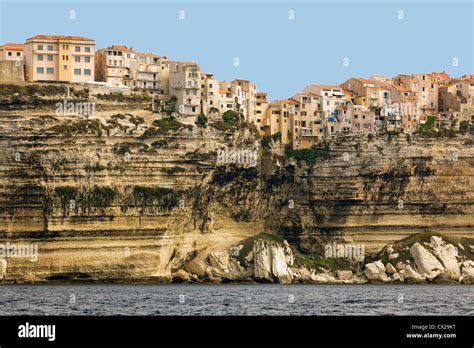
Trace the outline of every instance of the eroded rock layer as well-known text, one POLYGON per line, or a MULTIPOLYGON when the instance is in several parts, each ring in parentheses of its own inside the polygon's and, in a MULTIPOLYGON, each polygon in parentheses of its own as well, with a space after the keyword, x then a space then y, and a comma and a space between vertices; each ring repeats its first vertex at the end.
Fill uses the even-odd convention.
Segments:
MULTIPOLYGON (((313 166, 285 157, 283 149, 274 143, 262 148, 248 129, 224 132, 210 126, 202 128, 182 119, 187 126, 177 130, 147 132, 161 116, 139 107, 100 105, 93 119, 77 116, 57 116, 51 107, 2 109, 0 114, 0 244, 34 244, 39 248, 36 262, 20 257, 2 257, 2 277, 4 281, 87 280, 145 281, 151 279, 163 280, 180 279, 185 275, 175 273, 192 264, 196 272, 206 276, 206 270, 200 262, 213 252, 222 252, 263 231, 279 235, 304 252, 321 253, 325 244, 333 240, 364 244, 366 251, 377 250, 389 243, 415 233, 429 230, 455 237, 473 237, 474 167, 474 149, 471 138, 463 137, 448 139, 410 139, 404 135, 368 137, 348 136, 329 143, 329 159, 319 159, 313 166), (241 149, 258 149, 259 159, 256 167, 216 163, 216 152, 223 147, 241 149)), ((274 278, 289 282, 298 276, 273 260, 274 278)), ((217 274, 207 274, 208 278, 219 278, 217 274)), ((237 273, 238 264, 230 267, 237 273)))

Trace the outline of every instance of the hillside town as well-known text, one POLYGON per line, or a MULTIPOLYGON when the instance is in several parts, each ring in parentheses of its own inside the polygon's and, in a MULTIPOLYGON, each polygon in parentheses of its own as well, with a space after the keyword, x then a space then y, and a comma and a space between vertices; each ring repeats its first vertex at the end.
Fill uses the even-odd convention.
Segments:
POLYGON ((221 117, 226 111, 232 111, 241 115, 244 120, 254 125, 262 136, 279 136, 283 144, 289 144, 295 149, 305 149, 341 134, 389 132, 414 133, 428 123, 439 129, 457 130, 471 126, 474 121, 474 73, 452 78, 444 71, 438 72, 396 75, 392 78, 380 75, 373 75, 366 78, 355 77, 338 84, 309 84, 300 91, 285 99, 268 100, 266 92, 257 90, 256 84, 248 80, 219 81, 212 73, 203 72, 197 62, 172 60, 166 56, 148 52, 138 52, 124 45, 115 44, 105 48, 96 49, 95 40, 80 36, 46 35, 36 35, 21 43, 6 43, 0 46, 0 83, 26 84, 31 83, 65 83, 127 94, 146 92, 157 98, 172 98, 174 102, 174 114, 184 118, 196 118, 201 115, 207 118, 221 117))

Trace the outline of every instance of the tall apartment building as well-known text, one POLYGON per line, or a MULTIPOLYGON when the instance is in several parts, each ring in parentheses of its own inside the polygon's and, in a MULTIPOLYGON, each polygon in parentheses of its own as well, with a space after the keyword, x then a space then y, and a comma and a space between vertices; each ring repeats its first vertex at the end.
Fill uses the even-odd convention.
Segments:
POLYGON ((6 43, 0 46, 0 60, 5 60, 22 61, 23 59, 24 44, 18 43, 6 43))
POLYGON ((76 82, 85 82, 94 81, 94 64, 95 40, 79 36, 40 35, 36 35, 26 40, 24 47, 26 74, 27 81, 53 81, 76 82))
POLYGON ((310 93, 321 97, 321 102, 322 110, 324 117, 328 117, 333 116, 335 111, 338 106, 345 104, 344 99, 344 95, 343 90, 340 86, 334 85, 311 84, 305 87, 302 93, 310 93))
POLYGON ((169 71, 170 77, 169 90, 169 94, 176 97, 176 111, 184 115, 198 116, 201 112, 201 73, 199 65, 194 62, 173 61, 169 61, 169 71))
POLYGON ((311 93, 298 93, 290 99, 296 101, 292 127, 292 142, 293 148, 298 149, 310 148, 314 144, 319 142, 323 138, 324 134, 322 103, 322 97, 311 93))
POLYGON ((380 88, 378 84, 374 81, 362 78, 351 78, 340 85, 344 88, 342 89, 348 90, 354 93, 361 98, 359 98, 361 104, 358 104, 364 106, 368 109, 374 110, 380 107, 380 88))
POLYGON ((115 86, 126 86, 132 89, 135 87, 137 63, 137 53, 130 48, 123 45, 112 45, 112 46, 98 50, 95 55, 95 77, 97 81, 103 81, 115 86))
POLYGON ((232 86, 229 82, 223 81, 219 83, 219 113, 222 115, 225 111, 230 110, 236 111, 235 110, 235 100, 233 96, 232 86))
POLYGON ((415 93, 417 97, 418 108, 420 111, 421 115, 425 120, 427 115, 435 115, 438 111, 438 86, 440 81, 437 77, 430 74, 414 74, 408 75, 404 74, 400 74, 393 79, 393 83, 399 86, 402 86, 415 93))
POLYGON ((465 79, 457 83, 458 89, 461 95, 465 97, 465 102, 460 105, 460 121, 467 121, 473 123, 474 121, 474 77, 470 79, 465 79))
POLYGON ((238 112, 244 115, 245 120, 249 122, 254 123, 256 114, 256 85, 248 80, 243 80, 237 79, 230 82, 230 84, 234 100, 234 111, 238 112))
POLYGON ((371 133, 376 131, 376 119, 374 111, 367 110, 364 106, 360 105, 349 105, 347 110, 348 116, 351 120, 351 132, 356 133, 371 133))
POLYGON ((261 135, 265 135, 265 131, 264 127, 266 123, 268 105, 269 105, 267 98, 267 93, 263 92, 258 92, 260 93, 256 93, 256 102, 255 119, 254 123, 259 131, 261 135))
POLYGON ((166 57, 151 53, 137 53, 137 57, 138 61, 136 75, 136 88, 159 94, 169 94, 169 65, 166 57))
POLYGON ((454 80, 450 83, 442 86, 439 89, 439 108, 441 112, 445 113, 458 114, 458 121, 463 121, 474 122, 474 79, 464 79, 462 80, 454 80))
POLYGON ((215 79, 213 74, 207 74, 203 73, 201 76, 201 93, 202 111, 207 117, 211 114, 218 116, 218 112, 213 111, 219 111, 219 104, 220 100, 219 95, 219 81, 215 79))
POLYGON ((272 135, 278 132, 281 133, 281 140, 283 144, 288 144, 292 143, 293 138, 292 133, 295 113, 296 109, 295 107, 297 103, 296 101, 289 99, 281 99, 277 100, 274 100, 268 105, 266 119, 266 124, 264 125, 265 135, 272 135))

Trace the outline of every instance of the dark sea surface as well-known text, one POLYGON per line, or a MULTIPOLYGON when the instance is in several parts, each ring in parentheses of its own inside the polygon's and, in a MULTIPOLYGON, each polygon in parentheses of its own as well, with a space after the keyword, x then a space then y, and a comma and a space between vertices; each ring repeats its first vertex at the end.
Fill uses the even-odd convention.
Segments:
POLYGON ((464 285, 270 285, 138 285, 82 285, 0 285, 0 315, 253 315, 474 315, 474 286, 464 285))

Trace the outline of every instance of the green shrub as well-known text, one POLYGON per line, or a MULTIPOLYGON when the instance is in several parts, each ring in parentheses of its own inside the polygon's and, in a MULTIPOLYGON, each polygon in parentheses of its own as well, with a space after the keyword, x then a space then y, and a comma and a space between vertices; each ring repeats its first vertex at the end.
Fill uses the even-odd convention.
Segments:
POLYGON ((208 119, 202 112, 197 118, 196 125, 200 127, 205 128, 207 124, 208 120, 208 119))
POLYGON ((135 205, 144 207, 147 206, 157 205, 168 209, 172 207, 177 206, 179 199, 181 193, 168 188, 156 187, 134 186, 132 193, 132 203, 135 205))
POLYGON ((99 136, 102 136, 104 130, 108 131, 109 128, 101 123, 97 118, 93 120, 81 120, 73 123, 67 124, 62 124, 54 126, 48 129, 48 130, 52 131, 56 133, 61 133, 66 136, 71 136, 74 134, 82 134, 93 133, 99 136))
POLYGON ((89 207, 107 207, 111 206, 117 195, 117 194, 113 188, 106 186, 95 186, 92 190, 88 195, 87 200, 89 207))
POLYGON ((170 117, 166 117, 156 120, 154 120, 152 124, 156 127, 159 127, 158 132, 159 133, 166 133, 170 131, 177 131, 183 128, 193 129, 191 128, 193 127, 189 125, 185 125, 176 120, 174 116, 168 116, 170 117))
POLYGON ((291 145, 285 145, 285 153, 287 157, 291 157, 295 158, 298 162, 301 161, 305 161, 308 165, 312 166, 318 159, 325 160, 330 159, 330 148, 329 144, 325 143, 324 145, 317 145, 312 148, 308 149, 295 149, 297 150, 292 149, 291 145))
POLYGON ((54 188, 54 191, 59 200, 59 202, 64 214, 68 211, 68 208, 71 200, 77 200, 78 193, 77 188, 70 186, 62 186, 54 188))
POLYGON ((461 121, 459 127, 459 133, 465 135, 463 134, 467 134, 470 130, 471 127, 468 121, 461 121))

